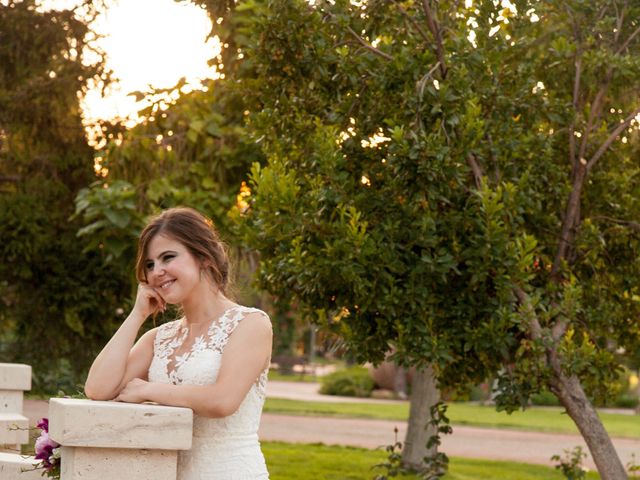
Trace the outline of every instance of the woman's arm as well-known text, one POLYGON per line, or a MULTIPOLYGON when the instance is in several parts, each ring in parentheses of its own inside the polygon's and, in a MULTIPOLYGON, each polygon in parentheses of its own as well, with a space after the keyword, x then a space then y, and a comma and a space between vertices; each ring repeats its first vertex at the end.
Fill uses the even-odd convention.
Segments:
POLYGON ((144 334, 134 346, 135 339, 140 328, 148 316, 156 310, 164 309, 164 301, 154 290, 145 285, 140 285, 133 310, 94 361, 90 369, 85 385, 85 392, 88 397, 95 400, 110 400, 116 397, 125 385, 134 378, 147 378, 147 373, 153 354, 153 344, 156 328, 144 334))
POLYGON ((223 353, 221 367, 216 382, 211 385, 172 385, 146 382, 137 378, 128 383, 115 400, 136 403, 146 401, 152 401, 165 405, 189 407, 198 415, 209 417, 222 417, 230 415, 235 412, 262 371, 268 366, 271 353, 272 331, 269 319, 261 314, 253 313, 246 316, 231 335, 223 353))

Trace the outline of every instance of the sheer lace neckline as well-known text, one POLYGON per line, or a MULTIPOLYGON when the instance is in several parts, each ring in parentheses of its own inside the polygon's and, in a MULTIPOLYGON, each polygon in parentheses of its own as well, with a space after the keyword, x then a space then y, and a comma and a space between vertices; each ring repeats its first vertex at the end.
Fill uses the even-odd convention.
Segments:
POLYGON ((199 327, 207 325, 206 330, 205 328, 201 329, 209 333, 212 327, 217 323, 221 323, 225 318, 230 311, 237 308, 241 307, 240 305, 234 304, 222 310, 222 311, 219 315, 215 316, 211 319, 202 322, 196 323, 191 323, 186 320, 186 316, 181 317, 177 321, 177 327, 180 331, 185 330, 190 331, 192 327, 199 327))
MULTIPOLYGON (((166 344, 167 348, 166 356, 167 360, 166 371, 168 377, 178 384, 178 371, 183 365, 193 357, 207 349, 211 348, 221 354, 227 339, 233 330, 237 322, 230 321, 230 314, 235 310, 245 308, 239 305, 233 305, 223 310, 218 317, 211 320, 208 327, 201 333, 193 338, 192 342, 186 343, 189 336, 190 328, 184 321, 184 317, 174 322, 174 324, 169 335, 170 341, 166 344), (224 342, 219 341, 224 337, 224 342)), ((207 322, 201 322, 206 325, 207 322)))

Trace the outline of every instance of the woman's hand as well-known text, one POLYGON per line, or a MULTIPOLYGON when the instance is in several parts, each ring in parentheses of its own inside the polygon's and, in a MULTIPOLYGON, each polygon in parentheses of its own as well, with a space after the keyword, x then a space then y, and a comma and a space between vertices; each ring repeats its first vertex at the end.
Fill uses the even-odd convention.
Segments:
POLYGON ((115 399, 117 401, 131 403, 141 403, 149 400, 149 392, 148 392, 150 383, 139 378, 134 378, 124 387, 115 399))
POLYGON ((142 282, 138 285, 138 289, 135 304, 132 310, 136 312, 144 319, 145 319, 152 314, 165 311, 166 303, 160 294, 154 289, 144 282, 142 282))

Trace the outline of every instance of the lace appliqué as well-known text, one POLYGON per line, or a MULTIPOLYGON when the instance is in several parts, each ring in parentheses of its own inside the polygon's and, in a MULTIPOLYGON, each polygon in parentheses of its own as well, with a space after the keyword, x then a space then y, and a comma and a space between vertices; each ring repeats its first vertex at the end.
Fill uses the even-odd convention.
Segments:
MULTIPOLYGON (((235 306, 226 310, 218 320, 211 323, 205 335, 198 336, 191 347, 185 352, 181 354, 176 354, 184 344, 188 336, 189 331, 181 320, 166 323, 159 328, 154 343, 154 357, 150 370, 154 373, 153 377, 165 376, 165 383, 179 384, 186 383, 206 384, 215 382, 219 368, 219 359, 210 358, 221 356, 230 336, 241 320, 249 313, 259 313, 267 315, 259 309, 240 306, 235 306), (186 367, 190 361, 198 362, 201 366, 208 356, 212 361, 209 376, 202 371, 197 380, 186 367)), ((260 396, 265 396, 268 370, 266 368, 256 380, 255 385, 260 396)))
MULTIPOLYGON (((265 398, 268 369, 264 369, 258 377, 236 412, 226 417, 218 418, 194 417, 192 449, 178 453, 178 480, 247 480, 268 479, 268 473, 258 440, 258 429, 265 398)), ((210 325, 205 335, 197 337, 186 352, 178 354, 188 337, 188 331, 179 320, 162 325, 157 331, 154 343, 154 356, 149 369, 149 382, 184 384, 212 384, 216 381, 221 364, 223 350, 231 334, 242 319, 249 313, 265 313, 257 309, 238 306, 231 308, 210 325)))

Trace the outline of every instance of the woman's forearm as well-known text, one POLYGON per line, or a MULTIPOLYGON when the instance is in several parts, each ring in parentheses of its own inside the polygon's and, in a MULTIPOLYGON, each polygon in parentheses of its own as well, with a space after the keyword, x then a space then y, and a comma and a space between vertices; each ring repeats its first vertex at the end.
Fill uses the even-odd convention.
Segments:
POLYGON ((145 389, 146 393, 145 396, 147 401, 155 402, 163 405, 167 405, 190 408, 198 415, 213 418, 224 417, 233 414, 237 407, 227 400, 219 391, 215 384, 211 385, 179 385, 155 383, 148 383, 145 389))
POLYGON ((117 395, 126 371, 128 358, 137 336, 139 330, 145 319, 143 315, 134 310, 130 314, 94 361, 90 369, 85 385, 85 392, 88 397, 95 400, 111 400, 117 395))

